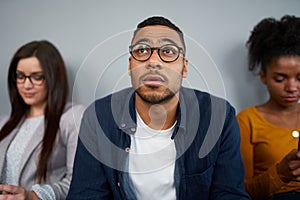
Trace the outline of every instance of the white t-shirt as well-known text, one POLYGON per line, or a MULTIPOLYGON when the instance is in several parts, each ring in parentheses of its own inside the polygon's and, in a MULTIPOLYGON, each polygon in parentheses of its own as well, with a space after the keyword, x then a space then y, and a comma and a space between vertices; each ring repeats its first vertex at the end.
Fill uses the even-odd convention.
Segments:
POLYGON ((148 127, 137 113, 137 130, 135 134, 131 136, 131 147, 129 153, 129 168, 130 176, 137 199, 149 200, 156 199, 165 199, 167 200, 176 199, 176 194, 174 182, 174 172, 176 156, 176 152, 174 140, 170 139, 176 123, 170 128, 166 130, 155 130, 148 127))

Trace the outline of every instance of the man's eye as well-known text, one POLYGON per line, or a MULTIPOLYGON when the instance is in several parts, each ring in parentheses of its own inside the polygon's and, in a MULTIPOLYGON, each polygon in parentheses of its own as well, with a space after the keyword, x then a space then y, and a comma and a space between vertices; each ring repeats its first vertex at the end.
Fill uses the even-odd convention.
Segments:
POLYGON ((148 49, 146 48, 141 48, 137 50, 139 52, 137 53, 144 54, 148 53, 148 49))
POLYGON ((166 56, 174 56, 178 55, 178 50, 176 48, 170 47, 166 47, 162 49, 161 48, 162 53, 166 56))
POLYGON ((164 54, 175 54, 175 51, 173 49, 167 48, 169 49, 165 49, 163 50, 164 54))

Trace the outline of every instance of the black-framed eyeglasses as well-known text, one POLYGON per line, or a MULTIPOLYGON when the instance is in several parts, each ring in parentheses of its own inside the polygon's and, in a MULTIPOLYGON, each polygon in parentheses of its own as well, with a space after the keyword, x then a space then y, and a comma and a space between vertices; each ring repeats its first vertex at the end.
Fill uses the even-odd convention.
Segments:
POLYGON ((180 54, 181 51, 184 57, 184 54, 185 56, 183 48, 176 46, 178 45, 172 44, 167 44, 160 47, 152 47, 147 44, 141 43, 137 43, 137 44, 129 46, 129 49, 130 53, 135 60, 143 62, 149 60, 152 55, 154 50, 158 50, 158 54, 161 60, 165 62, 173 62, 177 60, 180 54))
POLYGON ((30 82, 34 85, 42 85, 45 79, 45 77, 43 73, 41 72, 35 72, 31 74, 28 76, 27 76, 24 74, 20 72, 16 72, 14 78, 16 82, 16 83, 21 84, 25 83, 25 80, 28 78, 30 82))

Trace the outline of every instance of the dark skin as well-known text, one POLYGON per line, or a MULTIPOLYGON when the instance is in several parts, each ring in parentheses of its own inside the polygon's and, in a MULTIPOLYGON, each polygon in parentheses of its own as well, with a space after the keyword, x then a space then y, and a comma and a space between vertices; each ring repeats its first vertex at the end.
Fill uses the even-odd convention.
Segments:
MULTIPOLYGON (((298 103, 300 92, 300 56, 285 56, 279 58, 273 59, 271 63, 267 67, 266 73, 260 72, 261 81, 267 86, 270 96, 269 100, 265 103, 257 107, 257 109, 262 116, 270 123, 282 128, 295 129, 296 127, 300 127, 300 122, 299 118, 300 114, 300 107, 298 103)), ((300 153, 297 149, 293 149, 276 165, 277 173, 283 182, 296 181, 300 181, 300 153)))
MULTIPOLYGON (((129 72, 133 86, 136 90, 136 108, 143 121, 150 127, 157 130, 162 130, 170 128, 175 122, 177 118, 177 109, 179 102, 179 91, 182 79, 187 76, 187 70, 188 60, 180 54, 179 58, 173 62, 168 63, 161 60, 157 51, 154 51, 151 57, 146 61, 138 61, 131 57, 129 59, 129 72)), ((132 44, 142 41, 153 47, 159 47, 166 44, 175 44, 182 48, 183 46, 181 39, 177 32, 167 27, 158 25, 154 26, 148 26, 142 29, 138 32, 133 40, 132 44)))

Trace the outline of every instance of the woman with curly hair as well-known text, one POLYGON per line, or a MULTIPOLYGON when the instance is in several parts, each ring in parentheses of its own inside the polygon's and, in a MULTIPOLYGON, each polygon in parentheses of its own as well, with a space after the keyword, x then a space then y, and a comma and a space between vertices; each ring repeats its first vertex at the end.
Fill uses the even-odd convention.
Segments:
POLYGON ((245 171, 245 185, 246 189, 253 199, 278 199, 282 200, 287 199, 291 200, 300 198, 300 153, 297 149, 300 127, 300 108, 298 103, 300 92, 300 18, 294 16, 286 15, 279 20, 272 18, 266 18, 259 22, 254 28, 247 43, 249 62, 249 70, 259 72, 262 83, 266 85, 269 94, 269 98, 265 103, 247 108, 239 113, 237 116, 240 127, 241 137, 241 148, 245 171))

